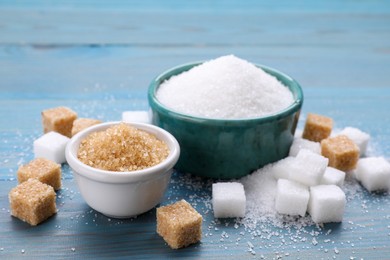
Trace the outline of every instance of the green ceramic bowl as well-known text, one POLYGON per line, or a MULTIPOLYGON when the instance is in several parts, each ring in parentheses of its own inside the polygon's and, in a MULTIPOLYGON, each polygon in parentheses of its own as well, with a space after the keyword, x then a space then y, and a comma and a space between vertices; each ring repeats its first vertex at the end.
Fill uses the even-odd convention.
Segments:
POLYGON ((181 149, 180 158, 175 168, 182 172, 188 172, 199 176, 224 179, 240 178, 267 164, 281 159, 287 156, 291 145, 303 102, 303 94, 300 85, 290 77, 271 68, 261 65, 256 65, 275 77, 293 92, 294 103, 287 108, 268 116, 246 119, 214 119, 198 117, 180 113, 172 110, 159 102, 156 93, 161 83, 173 76, 188 70, 202 62, 195 62, 175 67, 156 77, 149 86, 148 99, 152 112, 152 123, 170 132, 179 142, 181 149))

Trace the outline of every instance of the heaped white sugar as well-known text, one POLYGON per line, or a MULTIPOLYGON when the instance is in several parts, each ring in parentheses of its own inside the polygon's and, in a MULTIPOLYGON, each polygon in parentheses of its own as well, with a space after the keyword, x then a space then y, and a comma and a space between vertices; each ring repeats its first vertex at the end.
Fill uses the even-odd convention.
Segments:
POLYGON ((359 147, 361 156, 364 155, 367 149, 368 143, 370 139, 370 135, 369 134, 364 132, 357 128, 351 127, 346 127, 338 134, 343 135, 345 135, 353 141, 359 147))
POLYGON ((214 183, 212 186, 212 200, 214 215, 215 218, 224 218, 243 217, 245 216, 246 200, 245 194, 244 187, 241 183, 235 182, 223 182, 219 183, 214 183))
POLYGON ((122 121, 125 122, 131 123, 134 122, 141 123, 145 123, 149 124, 151 123, 150 116, 148 112, 149 111, 125 111, 123 112, 122 113, 122 121))
POLYGON ((178 75, 172 77, 161 84, 157 91, 157 97, 160 102, 166 106, 174 110, 185 114, 210 118, 233 119, 250 118, 264 116, 284 109, 293 103, 293 97, 291 91, 274 77, 252 64, 233 55, 227 55, 204 63, 178 75))
POLYGON ((258 216, 270 214, 273 215, 276 213, 274 206, 274 202, 276 194, 276 188, 277 182, 274 178, 271 171, 271 165, 267 165, 264 167, 259 169, 250 175, 244 177, 239 181, 243 184, 245 188, 247 203, 247 209, 253 212, 258 216))
POLYGON ((310 197, 308 207, 308 211, 312 218, 315 223, 341 222, 343 218, 346 202, 346 198, 345 194, 341 189, 341 188, 335 185, 317 185, 319 186, 310 187, 310 197))
POLYGON ((307 149, 301 149, 297 155, 291 166, 291 171, 289 177, 290 180, 296 181, 303 184, 307 186, 314 186, 320 184, 326 168, 328 165, 328 159, 307 149))
POLYGON ((275 202, 275 207, 278 213, 292 215, 296 215, 305 216, 309 199, 309 192, 308 187, 302 184, 292 181, 284 179, 279 179, 277 185, 277 190, 275 202))
POLYGON ((356 177, 367 190, 371 192, 374 191, 386 190, 390 190, 390 164, 385 158, 381 157, 369 157, 367 158, 363 158, 358 161, 357 166, 355 173, 356 177))
POLYGON ((67 144, 70 139, 67 137, 56 132, 51 131, 45 134, 39 138, 35 140, 33 145, 34 147, 34 152, 35 158, 42 157, 53 161, 60 164, 66 162, 65 155, 65 149, 67 144))
POLYGON ((274 178, 277 179, 289 179, 289 177, 291 170, 291 165, 295 159, 294 157, 287 157, 283 159, 276 162, 271 165, 270 166, 269 171, 271 171, 274 178))
POLYGON ((293 142, 290 148, 289 155, 290 156, 296 156, 300 150, 305 149, 306 149, 318 154, 321 154, 321 148, 320 143, 311 141, 306 139, 300 138, 294 138, 293 142))
POLYGON ((342 171, 332 167, 326 167, 326 168, 325 172, 321 181, 321 184, 325 184, 332 185, 330 184, 336 185, 340 187, 343 185, 345 177, 345 172, 342 171))

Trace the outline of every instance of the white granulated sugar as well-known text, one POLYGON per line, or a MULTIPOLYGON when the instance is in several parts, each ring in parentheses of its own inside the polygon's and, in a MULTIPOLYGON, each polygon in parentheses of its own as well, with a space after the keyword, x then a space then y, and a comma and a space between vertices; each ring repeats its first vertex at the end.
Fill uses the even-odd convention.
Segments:
POLYGON ((268 213, 275 214, 276 210, 274 206, 274 202, 276 195, 276 190, 277 180, 274 179, 271 169, 271 165, 268 165, 258 170, 252 174, 241 179, 241 182, 244 184, 247 200, 252 202, 247 205, 247 209, 252 210, 254 209, 259 210, 266 214, 268 213))
POLYGON ((178 75, 172 77, 161 84, 157 92, 157 97, 160 102, 166 106, 178 112, 190 115, 212 118, 229 119, 237 119, 259 117, 277 112, 286 108, 293 103, 293 96, 289 89, 286 87, 274 77, 252 64, 233 55, 227 55, 204 63, 178 75))

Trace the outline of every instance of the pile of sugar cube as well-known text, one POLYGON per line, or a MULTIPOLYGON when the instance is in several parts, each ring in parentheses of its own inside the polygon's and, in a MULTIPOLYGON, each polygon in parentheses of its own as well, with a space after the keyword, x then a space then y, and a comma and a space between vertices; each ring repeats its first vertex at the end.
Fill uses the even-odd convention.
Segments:
MULTIPOLYGON (((332 133, 333 119, 323 116, 309 113, 307 117, 305 126, 301 139, 298 135, 294 140, 290 150, 290 156, 295 156, 302 149, 306 149, 310 150, 314 153, 318 153, 329 159, 329 166, 345 172, 355 177, 369 192, 390 190, 390 164, 384 157, 366 157, 366 152, 370 138, 369 134, 364 132, 357 128, 351 127, 347 127, 339 132, 332 133), (319 135, 315 137, 313 133, 319 135)), ((325 178, 334 177, 334 175, 325 174, 325 178)))
MULTIPOLYGON (((390 190, 390 163, 382 157, 368 157, 364 158, 370 137, 367 133, 352 127, 347 127, 340 132, 332 135, 333 120, 328 117, 309 113, 306 122, 302 135, 295 137, 289 151, 289 156, 268 166, 267 169, 273 177, 277 180, 274 205, 275 209, 278 213, 296 216, 305 216, 308 212, 315 223, 342 222, 346 201, 346 196, 342 189, 346 174, 351 174, 370 192, 375 191, 390 190)), ((240 183, 213 183, 212 199, 215 218, 232 217, 244 217, 246 200, 244 186, 240 183)))
MULTIPOLYGON (((60 106, 42 111, 41 115, 44 134, 34 141, 33 147, 35 159, 24 165, 20 166, 17 173, 19 185, 12 189, 9 194, 9 198, 12 215, 32 225, 37 225, 57 212, 55 201, 56 193, 54 192, 61 188, 61 164, 66 162, 65 153, 65 148, 71 137, 88 127, 101 123, 100 120, 89 118, 78 118, 77 113, 71 109, 67 107, 60 106)), ((122 121, 129 122, 135 122, 150 123, 150 114, 146 111, 126 111, 122 113, 122 121)))
MULTIPOLYGON (((32 225, 37 225, 57 212, 56 208, 55 199, 56 195, 55 191, 61 189, 61 164, 66 162, 65 153, 65 148, 71 137, 88 127, 101 123, 100 120, 89 118, 78 118, 77 113, 71 109, 67 107, 60 106, 42 111, 41 115, 44 134, 34 141, 33 147, 35 159, 24 165, 20 166, 17 173, 19 185, 12 189, 9 194, 9 198, 12 215, 32 225)), ((135 122, 150 123, 150 114, 146 111, 126 111, 122 113, 122 121, 129 122, 135 122)))
MULTIPOLYGON (((66 146, 71 137, 75 135, 85 128, 101 123, 100 120, 89 118, 78 118, 76 112, 69 108, 65 107, 55 107, 42 111, 42 122, 44 131, 44 135, 43 135, 34 141, 34 153, 36 158, 41 157, 49 159, 60 164, 66 162, 65 151, 66 146)), ((151 123, 149 112, 145 111, 124 111, 122 114, 122 121, 127 122, 151 123)))
POLYGON ((20 166, 17 173, 18 185, 9 191, 9 199, 12 215, 34 226, 49 218, 57 212, 56 205, 56 191, 61 188, 61 163, 65 163, 65 149, 70 137, 76 134, 83 129, 89 126, 100 123, 99 120, 84 118, 77 118, 77 113, 66 107, 57 107, 42 111, 42 119, 44 135, 34 141, 34 149, 35 159, 24 165, 20 166))
POLYGON ((36 158, 42 157, 53 161, 60 164, 66 162, 65 151, 66 146, 71 137, 75 135, 82 130, 88 127, 101 123, 101 121, 99 120, 88 118, 78 118, 76 112, 69 108, 65 107, 55 107, 42 111, 42 122, 44 131, 44 135, 43 135, 34 141, 34 153, 36 158))

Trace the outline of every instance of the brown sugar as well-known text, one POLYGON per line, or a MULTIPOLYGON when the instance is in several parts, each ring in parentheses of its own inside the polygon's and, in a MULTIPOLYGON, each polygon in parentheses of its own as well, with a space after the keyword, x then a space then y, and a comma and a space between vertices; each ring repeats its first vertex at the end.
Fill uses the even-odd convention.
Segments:
POLYGON ((184 200, 180 201, 170 205, 157 208, 157 232, 168 244, 171 248, 176 249, 188 246, 188 245, 199 242, 201 240, 202 232, 202 217, 189 203, 184 200))
POLYGON ((40 223, 56 213, 56 203, 55 205, 56 195, 54 189, 50 186, 39 181, 35 179, 30 179, 20 184, 11 190, 9 194, 9 199, 11 210, 11 215, 12 215, 34 226, 40 223))
POLYGON ((53 161, 43 158, 36 158, 27 164, 20 166, 17 173, 18 180, 19 184, 24 182, 31 178, 35 178, 41 182, 47 184, 51 186, 56 190, 61 189, 61 166, 53 161))
POLYGON ((77 118, 73 123, 72 132, 71 130, 71 135, 73 136, 82 130, 91 126, 101 123, 101 121, 99 120, 87 118, 77 118))
POLYGON ((77 113, 69 108, 65 107, 57 107, 42 111, 42 121, 44 132, 45 133, 52 131, 54 131, 71 138, 71 134, 73 122, 77 117, 77 113))
POLYGON ((305 139, 316 142, 319 142, 324 139, 330 136, 332 129, 333 125, 333 121, 331 118, 324 116, 316 114, 310 113, 308 113, 304 129, 302 136, 305 139))
POLYGON ((144 169, 158 164, 167 158, 169 151, 168 147, 165 142, 159 140, 156 136, 131 126, 125 123, 121 123, 108 128, 104 131, 94 132, 81 141, 78 152, 78 157, 80 161, 92 167, 110 171, 132 171, 144 169))
POLYGON ((321 152, 323 156, 329 158, 329 166, 336 168, 340 170, 345 171, 353 170, 356 166, 359 159, 359 149, 357 145, 350 139, 344 135, 340 135, 335 137, 325 139, 321 141, 321 152))

